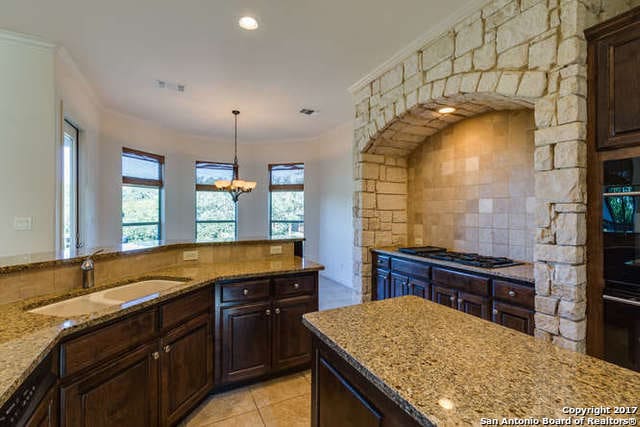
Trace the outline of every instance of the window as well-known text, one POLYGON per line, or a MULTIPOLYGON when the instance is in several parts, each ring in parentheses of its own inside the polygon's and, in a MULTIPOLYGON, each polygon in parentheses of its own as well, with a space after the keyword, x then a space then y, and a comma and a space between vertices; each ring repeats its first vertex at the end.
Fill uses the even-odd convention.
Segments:
POLYGON ((164 157, 123 147, 122 158, 122 243, 138 243, 158 240, 162 238, 161 224, 162 220, 162 202, 164 157))
POLYGON ((77 128, 65 119, 63 130, 62 153, 62 188, 61 225, 60 242, 62 249, 66 251, 80 246, 78 221, 79 211, 78 176, 78 142, 79 132, 77 128))
POLYGON ((285 238, 288 237, 304 237, 304 164, 300 163, 294 164, 279 164, 269 165, 270 187, 270 236, 275 237, 285 238))
POLYGON ((237 212, 236 205, 228 193, 217 190, 214 184, 218 179, 233 180, 233 164, 197 161, 196 166, 196 241, 222 241, 235 239, 237 235, 237 212))

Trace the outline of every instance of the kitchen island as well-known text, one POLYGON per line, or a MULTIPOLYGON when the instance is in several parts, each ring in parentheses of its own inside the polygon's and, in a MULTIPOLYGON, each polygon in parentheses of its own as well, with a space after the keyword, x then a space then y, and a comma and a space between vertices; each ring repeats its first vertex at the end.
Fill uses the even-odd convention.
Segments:
POLYGON ((319 426, 391 426, 404 425, 443 426, 500 424, 505 419, 536 420, 543 426, 543 418, 563 420, 581 417, 572 413, 576 408, 609 407, 612 412, 599 415, 585 415, 585 426, 588 418, 603 422, 608 417, 640 420, 640 414, 614 414, 615 408, 639 406, 640 400, 640 374, 579 353, 568 351, 526 335, 414 296, 407 296, 305 315, 302 320, 314 335, 312 390, 312 426, 319 426))

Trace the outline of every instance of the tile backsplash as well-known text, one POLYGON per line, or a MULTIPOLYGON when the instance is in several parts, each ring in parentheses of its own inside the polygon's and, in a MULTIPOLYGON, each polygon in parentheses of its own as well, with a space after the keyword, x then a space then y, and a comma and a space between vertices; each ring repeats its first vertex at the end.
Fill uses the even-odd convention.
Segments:
POLYGON ((483 255, 506 256, 520 260, 532 261, 535 231, 534 160, 534 112, 526 110, 493 112, 461 121, 430 137, 409 158, 408 206, 409 218, 409 242, 415 245, 426 244, 442 246, 455 250, 477 252, 483 255))

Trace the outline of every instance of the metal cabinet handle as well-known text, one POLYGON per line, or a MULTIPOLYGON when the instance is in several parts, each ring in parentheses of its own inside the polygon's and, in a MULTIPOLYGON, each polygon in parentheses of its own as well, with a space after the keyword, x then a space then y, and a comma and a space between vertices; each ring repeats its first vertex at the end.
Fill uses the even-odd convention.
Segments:
POLYGON ((164 346, 163 349, 165 353, 169 353, 171 350, 171 346, 168 344, 164 346))
POLYGON ((265 313, 268 317, 269 316, 271 315, 271 311, 270 309, 266 309, 265 313))
POLYGON ((493 315, 497 315, 498 314, 498 310, 497 309, 493 309, 492 311, 493 315))
POLYGON ((510 297, 514 297, 516 296, 516 292, 512 290, 510 290, 509 289, 508 294, 510 297))
POLYGON ((243 288, 243 295, 246 296, 248 295, 249 291, 249 290, 245 288, 244 290, 243 288))
POLYGON ((299 289, 300 287, 301 286, 297 283, 294 283, 293 285, 294 289, 299 289))
POLYGON ((456 300, 455 296, 451 296, 450 299, 451 302, 455 302, 455 298, 456 300))
POLYGON ((158 353, 157 351, 152 353, 152 356, 154 360, 158 360, 160 356, 159 351, 158 353))
POLYGON ((279 308, 277 308, 275 310, 275 314, 277 315, 281 313, 279 312, 281 312, 279 308))
POLYGON ((464 302, 464 300, 463 299, 459 299, 458 302, 458 303, 462 305, 464 302))

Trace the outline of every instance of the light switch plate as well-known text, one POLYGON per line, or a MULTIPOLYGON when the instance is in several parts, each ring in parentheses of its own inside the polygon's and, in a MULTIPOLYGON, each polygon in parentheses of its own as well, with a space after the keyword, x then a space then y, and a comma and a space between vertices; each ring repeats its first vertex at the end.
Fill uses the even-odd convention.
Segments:
POLYGON ((270 248, 270 253, 271 255, 275 255, 282 254, 282 246, 278 245, 272 245, 270 248))
POLYGON ((183 251, 183 260, 186 261, 194 261, 199 259, 199 255, 197 250, 192 250, 194 251, 183 251))
POLYGON ((14 217, 14 230, 21 231, 27 231, 32 229, 32 217, 14 217))

